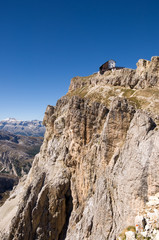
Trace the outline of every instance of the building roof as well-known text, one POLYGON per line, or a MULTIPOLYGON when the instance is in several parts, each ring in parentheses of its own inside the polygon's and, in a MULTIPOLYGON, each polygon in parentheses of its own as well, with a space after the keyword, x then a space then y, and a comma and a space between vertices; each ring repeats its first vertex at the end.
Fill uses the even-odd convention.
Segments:
POLYGON ((102 66, 106 64, 110 61, 114 61, 116 64, 116 61, 112 59, 109 60, 100 66, 101 69, 102 67, 102 66))

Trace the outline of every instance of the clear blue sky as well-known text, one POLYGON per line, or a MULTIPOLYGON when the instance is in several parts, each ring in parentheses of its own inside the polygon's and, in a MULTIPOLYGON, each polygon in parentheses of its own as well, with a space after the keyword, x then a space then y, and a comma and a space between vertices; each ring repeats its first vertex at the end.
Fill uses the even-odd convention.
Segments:
POLYGON ((70 79, 75 76, 86 76, 98 71, 98 67, 110 58, 115 59, 118 65, 132 68, 136 68, 136 63, 139 58, 144 58, 150 60, 151 56, 159 55, 159 1, 135 0, 132 1, 118 0, 109 1, 105 0, 63 0, 59 1, 51 0, 2 0, 0 3, 0 104, 0 120, 9 117, 13 117, 24 120, 38 119, 42 119, 46 108, 48 104, 55 105, 57 100, 67 92, 70 83, 70 79))

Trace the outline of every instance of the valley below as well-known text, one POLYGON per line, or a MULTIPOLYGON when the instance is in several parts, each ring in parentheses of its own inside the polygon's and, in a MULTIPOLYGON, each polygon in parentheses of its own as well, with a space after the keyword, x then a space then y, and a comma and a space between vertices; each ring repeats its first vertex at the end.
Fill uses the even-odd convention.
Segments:
POLYGON ((6 131, 0 130, 0 204, 2 204, 7 197, 9 193, 18 182, 20 177, 24 176, 24 175, 28 174, 29 171, 31 167, 34 157, 40 150, 40 146, 42 145, 43 139, 42 137, 33 137, 16 135, 6 131))

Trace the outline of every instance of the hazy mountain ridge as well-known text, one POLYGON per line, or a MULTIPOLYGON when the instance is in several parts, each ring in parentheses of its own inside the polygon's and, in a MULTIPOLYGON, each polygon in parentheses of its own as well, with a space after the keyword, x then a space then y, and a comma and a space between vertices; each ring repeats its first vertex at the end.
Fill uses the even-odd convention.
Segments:
POLYGON ((0 121, 0 130, 8 131, 9 132, 13 133, 17 135, 31 136, 38 137, 43 137, 45 132, 45 128, 42 123, 42 121, 37 120, 27 121, 17 120, 14 118, 10 118, 0 121))
MULTIPOLYGON (((0 231, 2 240, 76 240, 98 240, 130 239, 144 239, 144 236, 134 235, 130 238, 119 234, 130 225, 135 227, 135 216, 144 209, 149 198, 159 192, 159 137, 158 120, 159 114, 157 97, 159 92, 159 57, 153 57, 151 61, 139 60, 136 70, 124 69, 105 72, 102 76, 98 73, 87 77, 77 77, 72 79, 68 94, 57 101, 56 106, 47 106, 43 122, 46 127, 46 132, 40 153, 36 155, 31 169, 26 179, 22 179, 9 198, 0 209, 0 231), (11 206, 13 211, 7 211, 11 206)), ((159 231, 158 226, 152 238, 146 238, 154 240, 159 231)))

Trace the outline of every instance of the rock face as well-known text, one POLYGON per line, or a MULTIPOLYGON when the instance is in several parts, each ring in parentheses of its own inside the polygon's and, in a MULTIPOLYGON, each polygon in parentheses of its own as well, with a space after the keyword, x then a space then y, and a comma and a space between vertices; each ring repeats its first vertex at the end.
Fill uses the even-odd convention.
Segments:
POLYGON ((4 120, 0 121, 0 130, 7 131, 14 134, 19 135, 28 136, 39 137, 43 137, 45 132, 45 128, 42 124, 42 121, 37 120, 27 121, 16 120, 15 118, 11 118, 4 120))
MULTIPOLYGON (((96 239, 103 240, 113 240, 117 238, 123 229, 131 225, 135 225, 135 217, 138 213, 139 209, 143 209, 146 204, 148 197, 159 192, 159 179, 158 175, 159 167, 158 163, 159 157, 159 131, 157 125, 152 118, 153 113, 139 109, 126 98, 122 96, 112 97, 111 104, 101 101, 92 101, 87 94, 80 98, 78 90, 89 84, 89 91, 94 91, 95 84, 99 85, 100 83, 96 76, 96 84, 95 79, 85 78, 85 82, 79 78, 72 81, 68 94, 60 99, 55 107, 49 105, 46 110, 43 122, 46 127, 44 141, 39 154, 35 157, 33 165, 21 190, 19 184, 10 197, 0 209, 0 231, 3 239, 8 240, 29 240, 33 239, 40 240, 75 240, 92 240, 96 239), (12 206, 12 214, 7 210, 8 206, 12 206), (13 196, 15 191, 19 192, 14 199, 13 196), (4 224, 7 220, 7 226, 4 224)), ((105 83, 101 80, 101 87, 105 86, 117 84, 127 87, 146 88, 150 85, 156 87, 159 81, 158 74, 158 65, 159 59, 156 57, 150 62, 139 61, 137 70, 124 69, 113 72, 109 72, 109 77, 104 74, 98 77, 108 79, 105 83), (121 75, 115 83, 115 75, 121 75), (130 78, 128 81, 127 72, 130 78), (144 75, 146 71, 148 75, 144 75)), ((127 233, 127 239, 134 238, 134 233, 127 233)))
POLYGON ((148 201, 143 209, 139 211, 137 216, 135 218, 135 225, 136 231, 134 231, 134 228, 132 233, 129 228, 124 231, 125 233, 120 234, 120 235, 117 240, 121 240, 125 239, 126 236, 126 240, 145 239, 149 239, 158 240, 159 238, 159 193, 158 193, 154 195, 149 197, 148 201))

